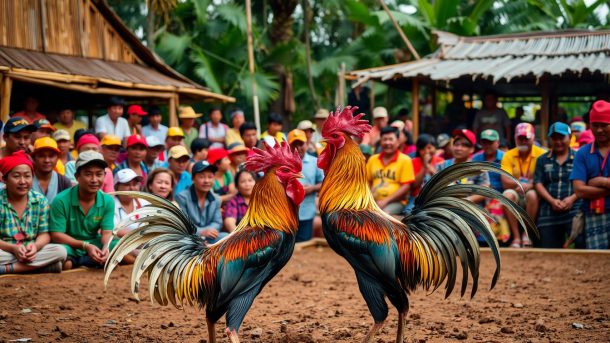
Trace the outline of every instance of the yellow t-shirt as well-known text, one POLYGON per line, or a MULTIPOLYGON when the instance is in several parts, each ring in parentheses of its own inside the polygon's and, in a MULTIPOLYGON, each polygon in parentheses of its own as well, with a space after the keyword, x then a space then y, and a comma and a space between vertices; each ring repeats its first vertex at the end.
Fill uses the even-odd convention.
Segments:
MULTIPOLYGON (((366 165, 368 181, 372 184, 372 190, 375 200, 380 200, 385 198, 397 191, 403 185, 408 184, 414 181, 414 174, 412 161, 410 157, 397 151, 395 157, 385 166, 380 154, 376 154, 370 157, 366 165)), ((402 203, 407 203, 405 198, 402 203)))
POLYGON ((55 170, 58 174, 63 175, 65 175, 65 167, 64 163, 60 160, 58 159, 57 163, 56 164, 55 170))
POLYGON ((533 179, 536 165, 537 158, 547 152, 546 150, 535 145, 533 145, 529 156, 524 160, 519 159, 519 152, 518 148, 513 148, 505 153, 501 161, 501 168, 512 175, 517 179, 524 178, 529 180, 533 179))
MULTIPOLYGON (((280 143, 287 140, 285 136, 282 132, 278 131, 275 135, 276 140, 280 143)), ((271 135, 267 132, 269 131, 265 131, 260 135, 260 139, 264 139, 265 137, 271 135)))
POLYGON ((244 144, 239 131, 240 130, 231 128, 226 131, 225 142, 225 146, 228 147, 232 144, 236 143, 240 143, 244 144))
POLYGON ((69 132, 70 136, 70 140, 73 144, 75 142, 73 141, 74 133, 79 129, 87 129, 87 128, 86 124, 80 121, 74 119, 73 124, 70 128, 68 128, 63 124, 60 122, 56 122, 56 123, 52 125, 57 129, 65 130, 65 131, 69 132))

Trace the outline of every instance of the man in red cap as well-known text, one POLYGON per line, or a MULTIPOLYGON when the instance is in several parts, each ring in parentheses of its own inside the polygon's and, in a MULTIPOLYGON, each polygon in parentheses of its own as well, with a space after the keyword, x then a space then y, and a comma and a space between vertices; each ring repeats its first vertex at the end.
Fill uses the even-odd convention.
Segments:
POLYGON ((66 252, 60 245, 50 244, 49 225, 49 203, 43 195, 32 190, 33 170, 33 165, 29 157, 22 150, 0 159, 0 172, 6 187, 0 191, 0 274, 31 272, 35 270, 46 272, 61 272, 62 264, 66 257, 66 252))
POLYGON ((147 179, 148 169, 144 161, 146 157, 148 145, 145 138, 141 135, 137 134, 127 138, 127 159, 117 165, 113 172, 115 175, 120 170, 129 168, 142 178, 142 186, 144 186, 147 179))
POLYGON ((594 103, 590 111, 589 118, 591 130, 595 137, 595 141, 581 147, 575 155, 574 164, 570 178, 573 183, 577 197, 584 199, 583 208, 585 212, 585 237, 587 249, 610 249, 610 166, 608 162, 608 157, 610 153, 610 102, 599 100, 594 103))
POLYGON ((130 105, 127 110, 128 118, 127 120, 131 134, 142 134, 142 127, 141 125, 142 117, 148 114, 140 105, 130 105))
MULTIPOLYGON (((535 220, 538 212, 539 199, 534 186, 534 174, 536 167, 537 158, 545 153, 545 150, 533 144, 535 138, 534 127, 528 123, 519 123, 515 129, 515 139, 516 147, 506 152, 503 157, 501 163, 501 168, 510 174, 519 181, 520 185, 516 183, 506 176, 501 177, 504 190, 504 196, 524 207, 531 218, 535 220)), ((505 214, 511 231, 512 239, 511 247, 516 248, 531 246, 531 242, 526 233, 521 236, 517 219, 512 215, 512 211, 505 210, 505 214)))

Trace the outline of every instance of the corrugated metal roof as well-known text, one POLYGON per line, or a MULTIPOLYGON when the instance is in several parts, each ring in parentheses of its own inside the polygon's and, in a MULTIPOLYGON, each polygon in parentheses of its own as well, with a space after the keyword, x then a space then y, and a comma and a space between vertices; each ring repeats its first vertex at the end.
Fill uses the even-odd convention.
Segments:
POLYGON ((397 78, 425 77, 439 81, 447 81, 466 76, 477 78, 490 79, 494 82, 529 76, 538 77, 545 75, 560 76, 565 73, 570 72, 578 74, 584 72, 610 74, 610 31, 566 31, 483 37, 462 37, 444 32, 435 32, 440 46, 437 51, 421 60, 395 65, 351 72, 351 74, 361 80, 375 79, 385 81, 397 78))

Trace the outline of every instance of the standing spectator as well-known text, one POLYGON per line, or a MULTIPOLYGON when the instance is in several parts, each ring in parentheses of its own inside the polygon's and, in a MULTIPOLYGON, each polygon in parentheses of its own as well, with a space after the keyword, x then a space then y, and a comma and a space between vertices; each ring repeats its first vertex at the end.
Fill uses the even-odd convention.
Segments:
POLYGON ((381 139, 381 130, 387 126, 389 119, 387 109, 384 107, 377 107, 373 109, 373 127, 368 133, 363 136, 362 144, 368 144, 376 151, 381 139))
POLYGON ((33 166, 28 156, 22 150, 0 159, 0 172, 6 187, 0 190, 0 274, 31 272, 35 270, 42 272, 60 272, 66 254, 63 248, 55 244, 50 244, 49 227, 49 203, 43 195, 31 189, 32 183, 33 166))
POLYGON ((573 168, 574 158, 574 153, 570 146, 571 129, 566 123, 556 122, 549 129, 548 138, 549 136, 552 150, 539 157, 536 166, 534 180, 535 188, 541 199, 537 225, 540 232, 540 247, 545 248, 561 248, 566 240, 566 235, 570 234, 572 226, 572 220, 577 211, 580 210, 580 204, 574 191, 573 186, 569 179, 573 168))
POLYGON ((228 152, 224 149, 210 149, 208 153, 208 162, 216 168, 213 185, 212 189, 216 195, 218 195, 222 204, 226 203, 230 199, 237 193, 233 180, 233 177, 230 170, 231 163, 228 157, 228 152))
POLYGON ((148 172, 152 172, 155 169, 163 166, 164 164, 163 162, 159 161, 158 156, 165 150, 165 145, 155 136, 146 136, 146 142, 148 147, 144 161, 144 163, 148 172))
MULTIPOLYGON (((138 209, 149 204, 146 200, 135 198, 129 196, 116 194, 114 197, 114 227, 116 227, 133 212, 138 209)), ((114 184, 116 191, 140 191, 141 187, 142 177, 138 175, 131 169, 121 169, 115 176, 115 184, 114 184)), ((139 226, 135 223, 120 230, 116 234, 117 237, 122 237, 130 231, 139 226)), ((135 257, 138 254, 134 254, 135 257)))
POLYGON ((148 170, 144 161, 147 154, 147 150, 148 146, 146 140, 143 136, 137 134, 130 136, 127 140, 127 159, 117 165, 117 167, 113 170, 114 176, 119 171, 123 169, 132 169, 137 175, 141 177, 142 186, 144 186, 147 178, 148 170))
POLYGON ((207 139, 200 138, 196 138, 191 144, 192 157, 187 169, 190 171, 192 170, 192 166, 198 161, 207 160, 208 156, 208 152, 211 144, 207 139))
POLYGON ((175 183, 174 194, 178 194, 182 191, 186 189, 192 182, 192 178, 190 173, 186 170, 190 158, 189 154, 187 150, 184 146, 179 145, 171 148, 169 152, 168 166, 174 175, 175 179, 175 183))
POLYGON ((256 181, 256 177, 254 173, 246 170, 240 170, 235 177, 235 185, 238 192, 236 196, 231 199, 225 204, 223 216, 224 229, 228 232, 232 232, 239 224, 241 220, 245 215, 247 211, 251 194, 256 181))
POLYGON ((245 162, 248 153, 248 149, 244 145, 240 143, 235 143, 231 146, 229 146, 228 155, 230 162, 230 169, 231 174, 234 178, 239 169, 240 165, 241 165, 245 162))
MULTIPOLYGON (((528 123, 519 123, 515 129, 515 141, 517 146, 505 153, 502 159, 501 164, 502 169, 510 174, 519 181, 519 185, 504 175, 501 177, 504 190, 504 196, 525 208, 530 217, 535 220, 538 211, 539 199, 534 186, 534 174, 536 167, 536 162, 538 157, 545 153, 545 150, 533 144, 535 138, 534 129, 532 125, 528 123), (526 194, 522 195, 521 186, 526 194)), ((517 220, 509 210, 504 210, 511 231, 512 239, 511 247, 516 248, 532 245, 526 233, 521 237, 517 220)))
POLYGON ((235 143, 244 143, 241 137, 240 132, 240 128, 243 123, 244 125, 245 119, 244 112, 240 109, 236 109, 231 112, 230 116, 231 122, 232 127, 227 130, 225 141, 225 145, 227 148, 231 145, 235 143))
POLYGON ((252 148, 256 147, 258 142, 257 129, 256 125, 250 122, 246 122, 240 126, 239 131, 240 129, 240 135, 243 141, 245 146, 250 152, 252 148))
MULTIPOLYGON (((500 167, 500 164, 504 155, 503 151, 499 150, 499 144, 500 138, 498 132, 492 129, 488 129, 481 132, 480 139, 480 144, 483 150, 476 154, 472 157, 472 161, 481 162, 489 162, 494 164, 495 166, 500 167)), ((501 175, 497 173, 492 173, 489 175, 491 187, 499 192, 503 192, 503 188, 502 184, 501 175)))
POLYGON ((323 147, 321 144, 323 138, 320 131, 321 131, 329 115, 329 111, 325 109, 320 109, 315 113, 314 118, 315 126, 317 130, 313 133, 312 137, 312 141, 316 147, 316 151, 323 149, 323 147))
POLYGON ((2 156, 8 156, 18 151, 23 151, 28 152, 28 149, 31 142, 31 136, 33 132, 37 130, 36 126, 32 124, 20 117, 12 117, 5 123, 3 138, 4 138, 5 146, 2 150, 2 156))
POLYGON ((437 150, 436 155, 444 160, 450 159, 453 158, 453 154, 451 144, 451 138, 448 134, 444 133, 442 133, 437 136, 436 140, 438 149, 437 150))
MULTIPOLYGON (((185 136, 183 130, 179 127, 169 127, 167 135, 165 142, 165 146, 166 150, 161 154, 159 156, 159 160, 163 162, 168 161, 168 153, 171 148, 175 146, 183 145, 185 136)), ((188 153, 188 149, 187 150, 188 153)))
POLYGON ((574 188, 578 197, 584 199, 582 207, 585 213, 585 236, 587 249, 610 249, 610 165, 607 160, 610 153, 610 103, 602 100, 595 102, 590 110, 589 119, 591 130, 595 138, 594 142, 583 146, 576 152, 572 173, 569 179, 573 181, 574 188))
POLYGON ((497 106, 498 98, 496 94, 492 92, 488 92, 484 94, 484 107, 476 113, 473 125, 473 128, 477 135, 480 135, 483 130, 490 129, 496 130, 502 138, 508 139, 510 137, 511 127, 511 122, 505 110, 497 106))
POLYGON ((28 123, 32 124, 36 121, 40 119, 46 119, 46 116, 38 112, 37 112, 39 104, 39 100, 32 96, 28 96, 25 101, 23 110, 15 113, 10 117, 14 118, 17 117, 25 119, 28 123))
POLYGON ((139 105, 130 105, 127 110, 129 130, 132 135, 138 134, 142 134, 142 127, 141 123, 142 121, 142 117, 149 114, 139 105))
POLYGON ((411 193, 409 199, 409 203, 408 207, 409 209, 413 206, 415 198, 418 196, 422 185, 426 183, 432 175, 436 174, 437 171, 435 166, 444 161, 441 157, 436 156, 436 142, 434 136, 427 134, 422 134, 417 138, 415 156, 412 160, 414 175, 414 181, 411 187, 411 193))
POLYGON ((221 123, 222 113, 219 108, 214 108, 210 113, 210 121, 200 126, 199 133, 199 137, 207 139, 211 144, 211 148, 225 148, 226 135, 228 131, 228 128, 225 124, 221 123))
MULTIPOLYGON (((571 130, 572 134, 570 142, 570 146, 571 148, 576 150, 580 147, 578 141, 580 136, 583 132, 587 130, 586 124, 584 121, 580 120, 581 121, 572 121, 570 125, 571 130)), ((573 118, 573 120, 575 119, 577 118, 573 118)))
POLYGON ((286 136, 282 131, 283 125, 283 121, 281 116, 275 113, 270 113, 268 117, 267 124, 267 130, 262 133, 260 137, 262 139, 268 136, 273 137, 280 143, 286 140, 286 136))
POLYGON ((95 123, 95 133, 101 138, 108 134, 117 136, 122 141, 131 135, 129 125, 126 119, 121 117, 123 116, 125 102, 122 98, 114 96, 110 98, 107 108, 107 114, 98 117, 95 123))
MULTIPOLYGON (((83 152, 90 151, 99 152, 100 148, 100 142, 93 134, 87 133, 75 139, 77 142, 77 151, 79 155, 83 152)), ((106 193, 113 192, 114 190, 113 177, 112 170, 108 167, 106 167, 103 181, 101 190, 106 193)), ((70 161, 66 166, 66 171, 65 175, 75 186, 78 182, 76 176, 75 177, 77 166, 77 161, 70 161)))
POLYGON ((117 163, 116 163, 119 156, 122 145, 121 146, 121 141, 117 136, 111 135, 105 135, 101 142, 101 151, 105 161, 108 165, 110 170, 113 171, 116 169, 117 163))
POLYGON ((288 142, 292 148, 297 150, 302 160, 302 171, 303 177, 298 180, 303 186, 305 193, 305 197, 299 208, 299 225, 296 237, 296 242, 300 242, 310 240, 313 236, 313 223, 316 216, 316 196, 320 189, 324 176, 322 170, 317 167, 317 158, 306 153, 307 148, 306 145, 307 140, 305 132, 299 129, 295 129, 288 133, 288 142))
POLYGON ((65 166, 68 162, 74 160, 70 152, 71 146, 71 137, 67 130, 59 129, 53 133, 52 138, 56 141, 59 151, 58 160, 65 166))
POLYGON ((401 213, 406 204, 406 197, 414 180, 414 175, 412 162, 409 157, 399 152, 398 147, 398 140, 399 134, 398 129, 391 127, 384 127, 380 133, 381 137, 380 141, 381 153, 371 156, 366 164, 367 176, 374 198, 381 209, 390 214, 397 215, 401 213))
POLYGON ((58 121, 53 126, 58 130, 64 130, 69 133, 70 141, 73 145, 74 143, 73 138, 76 130, 81 129, 85 129, 87 128, 86 124, 80 121, 74 119, 74 113, 71 108, 67 107, 59 108, 58 117, 58 121))
POLYGON ((142 133, 146 138, 153 136, 157 138, 160 142, 164 142, 167 135, 168 127, 162 124, 162 116, 160 108, 157 106, 152 106, 148 112, 148 116, 149 124, 144 126, 142 129, 142 133))
POLYGON ((306 133, 305 134, 307 139, 306 146, 307 153, 313 156, 318 156, 318 152, 316 146, 316 145, 313 141, 313 136, 315 132, 315 130, 311 121, 307 120, 302 120, 304 121, 299 122, 297 126, 297 129, 301 130, 306 133))
MULTIPOLYGON (((179 128, 182 132, 182 136, 186 147, 190 147, 191 142, 198 137, 199 133, 195 125, 196 119, 202 116, 200 113, 196 113, 191 106, 184 106, 179 108, 179 116, 180 126, 179 128)), ((167 148, 168 150, 172 147, 168 146, 167 148)), ((172 127, 168 130, 172 131, 172 127)), ((178 135, 174 134, 173 136, 175 137, 178 135)), ((168 136, 171 134, 168 132, 168 136)))
POLYGON ((145 191, 158 196, 162 198, 172 202, 174 201, 173 190, 176 184, 173 173, 169 169, 165 168, 156 168, 149 174, 146 185, 145 191))
POLYGON ((214 175, 217 168, 206 161, 199 161, 193 167, 193 181, 191 186, 178 194, 176 200, 182 210, 192 221, 197 228, 197 233, 206 239, 208 243, 212 244, 227 236, 227 232, 221 232, 222 228, 221 203, 219 198, 211 191, 214 180, 214 175))
POLYGON ((34 164, 34 175, 32 188, 46 197, 50 204, 57 194, 72 186, 70 180, 64 176, 59 174, 54 170, 58 161, 59 150, 55 141, 51 138, 47 137, 43 137, 36 140, 34 144, 34 149, 32 153, 32 157, 34 164))
MULTIPOLYGON (((52 241, 63 245, 67 253, 68 258, 64 264, 64 270, 78 267, 82 265, 102 267, 108 257, 109 252, 119 240, 113 239, 112 231, 114 227, 114 202, 112 197, 101 191, 107 165, 100 153, 95 151, 85 151, 80 153, 76 162, 76 173, 77 185, 58 194, 51 205, 50 216, 50 229, 52 241)), ((122 261, 126 263, 133 263, 133 256, 126 256, 122 261)))

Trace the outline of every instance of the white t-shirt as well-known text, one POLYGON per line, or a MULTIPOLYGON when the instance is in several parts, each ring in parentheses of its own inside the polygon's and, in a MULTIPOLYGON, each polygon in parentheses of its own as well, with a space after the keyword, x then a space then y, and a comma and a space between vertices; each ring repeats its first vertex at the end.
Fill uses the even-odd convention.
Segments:
MULTIPOLYGON (((123 208, 121 203, 118 198, 114 195, 115 211, 114 218, 114 222, 115 228, 124 219, 129 215, 123 208)), ((146 206, 150 204, 149 202, 143 199, 132 199, 134 207, 134 211, 142 207, 146 206)), ((129 230, 133 230, 139 226, 137 224, 133 224, 128 227, 129 230)))
POLYGON ((116 125, 113 123, 108 114, 96 118, 95 131, 97 133, 103 133, 116 136, 123 140, 131 135, 129 127, 127 120, 121 117, 118 118, 116 125))
MULTIPOLYGON (((228 128, 224 123, 219 123, 217 127, 215 127, 209 122, 201 125, 199 132, 199 137, 207 139, 212 138, 225 138, 228 128)), ((215 142, 211 144, 210 148, 224 148, 224 144, 215 142)))

